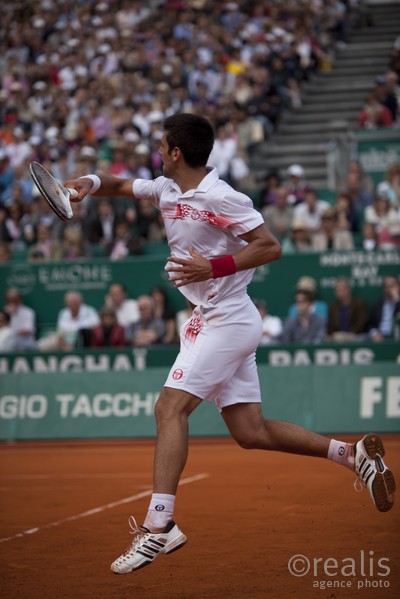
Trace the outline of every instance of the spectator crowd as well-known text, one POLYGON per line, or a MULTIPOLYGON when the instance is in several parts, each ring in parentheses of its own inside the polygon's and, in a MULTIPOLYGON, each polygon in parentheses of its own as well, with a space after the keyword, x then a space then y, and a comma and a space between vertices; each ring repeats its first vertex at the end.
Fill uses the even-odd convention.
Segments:
MULTIPOLYGON (((278 126, 283 112, 301 106, 303 85, 316 72, 328 69, 336 49, 346 45, 348 28, 364 21, 363 2, 356 0, 314 0, 257 2, 253 0, 213 2, 209 0, 151 0, 147 1, 111 0, 76 3, 71 0, 42 0, 36 2, 4 4, 0 20, 0 265, 21 254, 30 262, 67 261, 102 256, 115 260, 142 254, 148 244, 165 242, 165 233, 159 213, 148 203, 121 198, 87 199, 74 207, 75 218, 66 224, 57 218, 39 196, 28 173, 30 160, 40 161, 61 181, 95 171, 150 179, 163 173, 158 150, 164 118, 175 112, 187 111, 205 115, 215 127, 216 139, 210 162, 224 179, 245 191, 257 187, 249 167, 252 153, 278 126)), ((378 186, 365 176, 359 162, 350 162, 346 180, 341 183, 334 202, 327 203, 307 181, 307 173, 301 164, 291 164, 285 180, 270 172, 256 204, 268 226, 281 242, 284 253, 334 250, 400 248, 400 164, 392 164, 378 186)), ((39 340, 43 348, 67 349, 78 344, 86 346, 174 343, 180 326, 191 310, 177 316, 169 310, 162 287, 141 298, 128 299, 122 285, 113 285, 100 312, 86 305, 79 292, 68 293, 55 330, 39 340)), ((315 302, 309 290, 299 289, 288 322, 279 322, 262 300, 256 300, 266 326, 265 341, 319 340, 334 335, 333 314, 314 314, 315 302)), ((400 42, 394 43, 389 71, 378 77, 365 107, 360 107, 359 127, 398 127, 399 119, 400 42)), ((34 313, 24 304, 16 289, 9 289, 0 318, 0 344, 26 350, 37 347, 34 313)), ((356 332, 343 323, 343 310, 339 310, 343 332, 368 335, 370 315, 356 332)))
POLYGON ((293 164, 288 168, 286 181, 282 181, 276 172, 269 176, 261 197, 261 211, 267 226, 281 242, 283 253, 290 254, 295 253, 361 249, 368 250, 400 248, 400 164, 396 163, 387 168, 384 179, 375 186, 370 178, 365 175, 359 161, 350 161, 346 179, 340 187, 333 201, 328 202, 318 197, 318 192, 308 184, 304 168, 299 164, 293 164))
MULTIPOLYGON (((67 260, 102 255, 114 260, 142 253, 145 243, 165 241, 165 233, 159 215, 146 203, 106 200, 97 203, 90 198, 75 208, 75 219, 66 225, 57 221, 37 194, 26 168, 31 159, 44 163, 59 180, 98 171, 124 176, 152 178, 162 173, 158 150, 164 117, 178 111, 191 111, 208 117, 216 130, 216 143, 209 163, 216 166, 221 176, 244 190, 256 185, 248 165, 252 151, 274 131, 284 111, 301 105, 303 84, 313 73, 325 69, 337 48, 346 44, 348 28, 365 19, 361 0, 309 0, 260 3, 253 0, 214 3, 210 0, 162 1, 107 0, 78 3, 67 0, 42 0, 38 2, 5 4, 0 19, 0 262, 5 262, 24 250, 30 261, 67 260)), ((310 250, 319 251, 327 246, 344 249, 352 245, 348 232, 361 231, 367 221, 367 246, 376 235, 376 245, 392 243, 391 232, 380 233, 383 221, 389 221, 391 230, 397 227, 399 188, 399 165, 395 165, 389 207, 397 210, 385 219, 383 202, 375 207, 373 189, 367 190, 368 198, 359 206, 359 189, 352 189, 350 181, 343 187, 339 205, 329 217, 322 219, 323 205, 311 195, 313 189, 300 189, 294 170, 301 173, 302 165, 294 165, 292 178, 284 186, 288 193, 286 210, 283 190, 276 206, 274 189, 262 198, 260 208, 271 207, 265 218, 280 238, 285 238, 284 251, 310 250), (367 202, 373 208, 367 219, 361 211, 367 202), (305 201, 308 209, 296 205, 305 201)), ((391 127, 398 123, 398 100, 399 50, 395 44, 390 72, 377 78, 374 94, 391 115, 391 127)), ((368 119, 362 118, 359 125, 367 126, 368 119)))

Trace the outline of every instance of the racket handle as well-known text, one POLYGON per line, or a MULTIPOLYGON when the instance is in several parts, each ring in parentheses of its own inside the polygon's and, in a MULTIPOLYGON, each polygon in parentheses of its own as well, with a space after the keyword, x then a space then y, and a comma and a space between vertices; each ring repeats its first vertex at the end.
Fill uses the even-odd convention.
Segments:
POLYGON ((71 198, 75 198, 79 195, 78 194, 77 190, 72 188, 68 188, 68 192, 69 192, 71 198))

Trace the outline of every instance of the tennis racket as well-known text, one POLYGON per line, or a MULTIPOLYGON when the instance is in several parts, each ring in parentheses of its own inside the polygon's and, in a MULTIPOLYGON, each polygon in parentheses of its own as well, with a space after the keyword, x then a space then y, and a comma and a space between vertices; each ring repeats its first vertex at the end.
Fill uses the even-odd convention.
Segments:
POLYGON ((70 200, 71 197, 76 197, 79 193, 74 189, 68 189, 61 185, 39 162, 30 162, 29 167, 31 176, 38 189, 49 205, 59 218, 65 221, 70 220, 73 216, 70 200))

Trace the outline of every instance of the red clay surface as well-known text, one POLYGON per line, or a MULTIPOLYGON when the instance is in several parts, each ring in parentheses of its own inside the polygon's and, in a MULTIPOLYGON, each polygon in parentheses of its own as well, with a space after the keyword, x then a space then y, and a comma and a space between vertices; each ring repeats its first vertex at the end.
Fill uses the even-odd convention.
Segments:
MULTIPOLYGON (((87 599, 201 599, 241 598, 261 599, 374 597, 378 599, 400 596, 399 536, 400 526, 399 504, 386 514, 379 513, 372 505, 367 491, 357 494, 352 485, 354 478, 349 471, 327 461, 281 454, 241 450, 230 440, 193 441, 183 479, 205 473, 207 477, 189 482, 179 489, 175 518, 190 540, 184 548, 133 574, 119 576, 110 572, 110 564, 130 542, 127 519, 131 513, 141 522, 148 506, 148 495, 122 504, 124 498, 150 493, 153 446, 151 442, 80 444, 23 444, 0 447, 1 533, 0 554, 0 595, 2 599, 87 599), (298 554, 303 555, 293 565, 300 570, 309 559, 311 570, 303 576, 293 576, 288 569, 288 560, 298 554), (86 512, 115 502, 112 506, 81 516, 86 512), (13 536, 31 529, 38 529, 28 534, 13 536), (332 586, 321 589, 328 581, 332 586)), ((389 465, 400 480, 400 436, 384 436, 389 465)))

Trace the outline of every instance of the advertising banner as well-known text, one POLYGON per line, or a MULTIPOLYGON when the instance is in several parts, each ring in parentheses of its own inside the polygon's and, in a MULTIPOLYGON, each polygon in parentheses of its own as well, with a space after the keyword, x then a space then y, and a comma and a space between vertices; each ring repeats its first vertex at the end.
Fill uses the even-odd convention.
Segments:
MULTIPOLYGON (((150 438, 155 436, 154 406, 168 373, 167 367, 145 371, 122 372, 92 374, 79 372, 41 374, 29 373, 24 376, 12 374, 2 379, 0 395, 0 440, 4 441, 33 439, 150 438)), ((319 432, 400 432, 400 370, 398 364, 382 363, 367 368, 357 365, 325 367, 313 366, 279 368, 259 367, 264 413, 268 418, 291 421, 319 432)), ((204 402, 190 417, 190 432, 192 436, 218 436, 228 434, 215 404, 204 402)))

